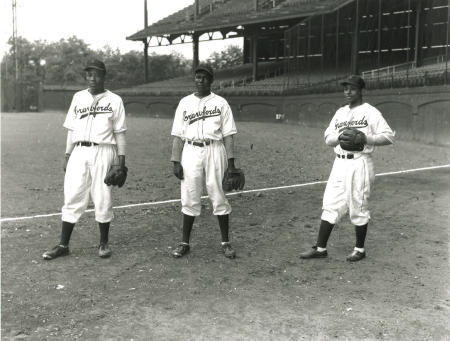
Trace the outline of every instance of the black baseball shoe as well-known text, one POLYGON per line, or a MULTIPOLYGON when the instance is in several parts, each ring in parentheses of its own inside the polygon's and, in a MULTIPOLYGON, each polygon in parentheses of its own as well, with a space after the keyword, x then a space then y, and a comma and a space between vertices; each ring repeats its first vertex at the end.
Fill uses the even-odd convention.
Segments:
POLYGON ((300 254, 300 258, 303 259, 323 258, 326 258, 327 256, 327 250, 323 251, 317 251, 317 246, 313 246, 311 250, 300 254))
POLYGON ((51 260, 58 257, 63 256, 65 256, 69 254, 69 247, 67 246, 62 245, 58 245, 54 247, 51 250, 44 252, 43 256, 42 254, 43 259, 47 260, 51 260))
POLYGON ((180 242, 176 248, 172 251, 172 256, 176 258, 178 258, 182 257, 187 254, 190 250, 190 246, 189 244, 184 242, 180 242))
POLYGON ((352 250, 354 251, 348 256, 347 256, 346 260, 352 262, 360 261, 361 260, 366 257, 366 253, 364 252, 360 252, 356 250, 352 250))
POLYGON ((99 245, 98 252, 99 257, 103 258, 107 258, 111 256, 112 252, 108 244, 109 243, 103 243, 99 245))
POLYGON ((222 242, 222 250, 224 254, 224 256, 228 258, 233 259, 236 257, 236 253, 234 249, 232 247, 230 243, 231 242, 222 242))

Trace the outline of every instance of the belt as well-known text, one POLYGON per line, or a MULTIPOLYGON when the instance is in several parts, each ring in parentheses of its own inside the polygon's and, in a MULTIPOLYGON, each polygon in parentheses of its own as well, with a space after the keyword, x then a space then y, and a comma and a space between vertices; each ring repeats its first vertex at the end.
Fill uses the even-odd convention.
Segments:
POLYGON ((187 140, 187 143, 190 144, 194 145, 195 146, 202 147, 207 146, 211 144, 211 141, 198 142, 194 141, 187 140))
POLYGON ((352 159, 354 158, 354 154, 337 154, 335 155, 339 158, 346 159, 352 159))
POLYGON ((95 146, 99 144, 97 143, 85 141, 80 141, 78 142, 74 145, 79 146, 95 146))

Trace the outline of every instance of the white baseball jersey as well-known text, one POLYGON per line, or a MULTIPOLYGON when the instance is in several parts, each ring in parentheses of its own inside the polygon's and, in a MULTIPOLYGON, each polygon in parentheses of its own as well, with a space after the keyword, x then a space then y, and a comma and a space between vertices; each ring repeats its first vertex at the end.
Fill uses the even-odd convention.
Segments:
POLYGON ((193 94, 187 96, 182 98, 176 110, 174 121, 171 134, 186 140, 202 141, 207 140, 221 140, 226 136, 232 135, 237 133, 236 128, 231 109, 228 103, 224 98, 212 93, 204 98, 199 98, 193 94))
MULTIPOLYGON (((378 109, 367 103, 364 103, 351 109, 348 105, 339 108, 336 112, 324 134, 325 138, 332 133, 338 135, 346 128, 355 128, 365 133, 366 136, 370 136, 382 134, 393 143, 394 134, 378 109)), ((367 144, 361 153, 366 154, 371 154, 375 148, 373 145, 367 144)), ((349 152, 343 150, 338 144, 334 149, 337 154, 344 154, 349 152)), ((350 152, 354 154, 356 152, 350 152)))
POLYGON ((100 144, 116 144, 114 133, 119 133, 127 130, 125 118, 125 111, 121 97, 107 90, 100 94, 92 95, 87 89, 77 92, 74 96, 63 126, 72 131, 72 142, 86 141, 93 142, 100 144))
POLYGON ((88 90, 82 90, 75 94, 65 120, 64 127, 72 131, 72 139, 74 143, 83 141, 96 143, 99 145, 83 146, 75 146, 67 165, 64 183, 64 205, 62 209, 62 220, 72 223, 76 223, 85 211, 91 198, 95 207, 95 218, 97 222, 103 223, 110 222, 113 218, 111 187, 104 184, 104 179, 111 165, 118 163, 117 149, 114 134, 126 131, 125 111, 122 100, 119 96, 107 90, 101 94, 91 95, 88 90))
MULTIPOLYGON (((346 151, 338 145, 333 149, 337 155, 328 180, 323 199, 322 214, 321 219, 325 220, 332 224, 338 223, 342 216, 348 212, 352 223, 358 227, 367 224, 370 219, 369 200, 375 177, 374 166, 371 155, 375 149, 374 145, 366 144, 362 152, 346 151), (353 154, 350 159, 345 156, 353 154)), ((364 132, 368 137, 381 135, 393 142, 394 134, 380 112, 369 104, 365 103, 351 109, 348 105, 337 110, 324 134, 326 140, 329 135, 338 136, 344 128, 355 128, 364 132)))

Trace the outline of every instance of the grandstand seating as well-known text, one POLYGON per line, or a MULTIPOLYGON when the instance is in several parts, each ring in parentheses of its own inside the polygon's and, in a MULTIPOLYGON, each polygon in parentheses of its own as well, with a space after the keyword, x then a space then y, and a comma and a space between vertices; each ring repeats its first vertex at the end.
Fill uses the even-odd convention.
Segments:
POLYGON ((284 75, 268 78, 261 80, 253 82, 246 83, 239 86, 233 87, 228 87, 220 89, 219 92, 221 94, 236 94, 240 95, 269 94, 281 94, 288 84, 288 77, 284 75))
MULTIPOLYGON (((344 78, 348 71, 331 69, 325 70, 311 70, 307 73, 283 74, 283 61, 276 61, 272 62, 259 62, 258 67, 259 80, 252 81, 252 64, 244 64, 225 69, 217 70, 212 88, 215 92, 225 95, 266 95, 299 94, 320 93, 340 91, 339 81, 344 78)), ((446 64, 441 57, 434 57, 425 60, 425 65, 421 67, 404 66, 404 64, 390 66, 380 69, 365 71, 363 75, 368 89, 422 86, 427 85, 442 84, 450 80, 450 74, 446 74, 446 64)), ((117 90, 120 94, 147 95, 183 95, 196 90, 190 75, 144 84, 130 88, 117 90)))
POLYGON ((436 56, 430 58, 424 59, 424 65, 420 67, 416 67, 413 62, 405 63, 367 71, 362 73, 368 88, 402 87, 424 86, 425 85, 442 84, 446 76, 446 67, 448 66, 444 60, 444 56, 436 56))
MULTIPOLYGON (((123 94, 155 94, 159 95, 168 94, 185 94, 194 90, 195 89, 192 78, 191 76, 183 76, 175 78, 154 82, 144 84, 124 89, 118 89, 117 91, 123 94)), ((252 81, 252 64, 243 64, 225 69, 220 69, 215 72, 215 80, 211 89, 216 90, 231 87, 231 88, 244 86, 252 81)), ((281 73, 283 62, 279 61, 280 62, 260 62, 258 65, 258 73, 261 78, 265 78, 272 77, 281 73)))

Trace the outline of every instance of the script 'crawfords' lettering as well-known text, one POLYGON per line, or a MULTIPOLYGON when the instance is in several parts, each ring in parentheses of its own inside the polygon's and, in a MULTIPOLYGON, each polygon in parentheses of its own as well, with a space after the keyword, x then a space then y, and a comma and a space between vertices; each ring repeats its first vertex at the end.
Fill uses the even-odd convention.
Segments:
POLYGON ((340 130, 344 128, 363 128, 368 126, 368 122, 365 116, 359 120, 352 120, 339 122, 335 122, 335 128, 336 130, 340 130))
POLYGON ((82 119, 90 114, 94 116, 98 114, 103 114, 112 113, 113 111, 112 106, 111 108, 111 103, 109 103, 105 106, 99 106, 101 105, 92 106, 87 106, 82 108, 78 108, 75 106, 74 110, 75 114, 81 114, 80 119, 82 119))
POLYGON ((183 113, 184 121, 189 121, 189 124, 191 124, 198 120, 207 118, 221 115, 221 113, 220 109, 216 106, 211 110, 207 110, 205 105, 202 111, 195 112, 191 114, 187 114, 186 110, 183 113))

